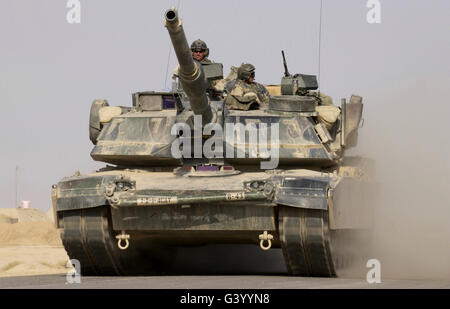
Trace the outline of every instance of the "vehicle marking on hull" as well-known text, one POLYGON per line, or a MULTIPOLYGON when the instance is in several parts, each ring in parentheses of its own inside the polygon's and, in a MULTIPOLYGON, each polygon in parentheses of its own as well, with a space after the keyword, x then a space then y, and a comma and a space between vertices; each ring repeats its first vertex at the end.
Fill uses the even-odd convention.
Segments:
POLYGON ((241 200, 245 200, 245 193, 243 192, 229 192, 231 193, 226 193, 226 200, 241 200))
POLYGON ((145 205, 158 205, 177 204, 179 199, 175 196, 154 196, 152 197, 141 197, 137 198, 137 204, 138 206, 145 205))

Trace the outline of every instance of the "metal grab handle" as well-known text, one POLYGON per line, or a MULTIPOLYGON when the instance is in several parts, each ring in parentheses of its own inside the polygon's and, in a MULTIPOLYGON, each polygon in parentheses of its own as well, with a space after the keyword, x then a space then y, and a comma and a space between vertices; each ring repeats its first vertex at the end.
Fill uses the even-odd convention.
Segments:
POLYGON ((262 250, 268 250, 271 248, 272 244, 273 235, 267 233, 267 231, 264 231, 262 235, 261 233, 259 236, 260 242, 260 246, 262 250), (268 243, 267 247, 266 245, 265 247, 264 243, 266 240, 268 243))

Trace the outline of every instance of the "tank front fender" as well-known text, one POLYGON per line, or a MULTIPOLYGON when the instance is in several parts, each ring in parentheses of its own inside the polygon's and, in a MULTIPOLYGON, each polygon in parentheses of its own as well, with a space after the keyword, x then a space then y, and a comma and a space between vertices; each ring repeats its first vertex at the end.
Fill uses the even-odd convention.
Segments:
POLYGON ((96 207, 109 204, 105 195, 106 185, 116 177, 109 175, 105 175, 103 176, 90 176, 86 177, 80 176, 75 176, 64 179, 58 183, 55 189, 55 211, 61 211, 96 207))
POLYGON ((335 180, 330 177, 318 177, 277 175, 257 182, 267 191, 257 191, 251 192, 247 191, 251 186, 243 184, 243 191, 217 192, 208 191, 204 192, 198 192, 194 196, 190 191, 185 197, 184 194, 174 194, 177 192, 146 192, 147 194, 135 190, 135 182, 125 178, 112 175, 103 175, 99 176, 76 176, 64 179, 57 184, 55 207, 56 211, 90 208, 106 205, 121 206, 146 206, 200 203, 264 200, 273 206, 280 205, 302 208, 328 210, 328 188, 335 188, 335 180), (119 189, 119 185, 126 189, 125 191, 119 189))
POLYGON ((280 178, 274 197, 274 202, 280 205, 302 208, 328 210, 328 204, 327 195, 328 189, 331 185, 331 179, 329 178, 297 177, 285 176, 280 178))

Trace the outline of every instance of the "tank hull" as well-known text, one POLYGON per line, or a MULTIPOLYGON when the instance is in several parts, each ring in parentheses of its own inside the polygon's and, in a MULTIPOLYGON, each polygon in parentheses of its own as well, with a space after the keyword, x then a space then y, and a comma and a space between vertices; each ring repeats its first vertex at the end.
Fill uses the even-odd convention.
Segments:
POLYGON ((353 187, 352 192, 368 188, 366 180, 353 176, 304 170, 294 170, 274 172, 243 172, 234 175, 214 177, 194 177, 147 169, 139 170, 116 169, 87 175, 68 177, 59 182, 53 192, 54 208, 65 248, 71 258, 79 259, 81 264, 87 265, 83 274, 109 275, 150 274, 167 272, 169 263, 174 257, 173 253, 178 246, 195 246, 209 244, 251 244, 267 248, 269 241, 262 239, 264 234, 270 235, 270 248, 282 248, 289 273, 293 275, 324 276, 337 276, 336 256, 346 256, 346 252, 336 252, 332 244, 340 230, 357 231, 368 227, 370 223, 361 216, 364 211, 354 193, 350 201, 344 196, 353 187), (128 235, 129 248, 120 251, 117 235, 128 235), (360 214, 353 213, 354 221, 348 214, 349 211, 362 210, 360 214), (131 266, 126 266, 130 259, 138 261, 131 266), (156 266, 149 268, 148 259, 156 266), (305 262, 305 258, 315 263, 305 262), (346 189, 339 190, 340 185, 346 189), (255 183, 261 185, 257 189, 255 183))

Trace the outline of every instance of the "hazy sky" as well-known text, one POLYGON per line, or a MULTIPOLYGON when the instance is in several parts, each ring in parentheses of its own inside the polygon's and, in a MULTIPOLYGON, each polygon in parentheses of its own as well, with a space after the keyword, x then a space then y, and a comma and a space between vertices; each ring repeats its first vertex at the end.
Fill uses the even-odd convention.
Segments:
MULTIPOLYGON (((19 178, 20 200, 30 200, 32 207, 47 210, 50 206, 50 187, 63 177, 71 175, 78 170, 86 174, 106 164, 92 161, 89 154, 93 146, 88 137, 88 122, 90 103, 97 98, 105 98, 113 105, 131 105, 131 92, 146 90, 160 90, 164 88, 170 40, 163 24, 164 11, 179 1, 119 0, 81 0, 81 24, 69 24, 66 20, 66 0, 0 0, 0 101, 3 118, 0 122, 0 207, 14 207, 15 196, 14 191, 15 165, 20 167, 19 178)), ((323 0, 321 59, 321 90, 332 96, 336 103, 353 93, 363 95, 365 124, 361 132, 361 148, 352 152, 370 155, 380 160, 400 162, 408 159, 411 165, 398 165, 404 168, 398 173, 413 176, 414 165, 432 164, 431 169, 422 169, 422 176, 434 179, 438 188, 448 189, 450 145, 447 124, 450 117, 450 39, 450 0, 381 0, 381 24, 368 24, 366 0, 323 0)), ((290 73, 318 74, 319 15, 320 0, 268 1, 246 1, 238 0, 207 1, 181 0, 180 12, 189 42, 201 38, 210 46, 210 59, 224 64, 226 74, 231 66, 248 61, 256 66, 256 79, 263 83, 279 83, 283 70, 280 50, 285 49, 290 73)), ((170 71, 177 65, 172 51, 170 71)))

